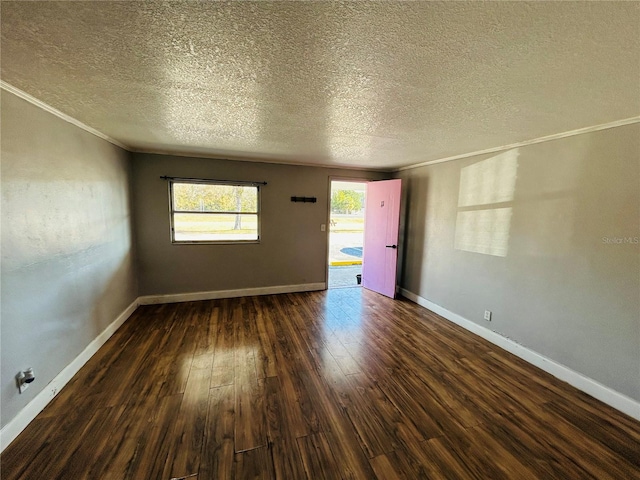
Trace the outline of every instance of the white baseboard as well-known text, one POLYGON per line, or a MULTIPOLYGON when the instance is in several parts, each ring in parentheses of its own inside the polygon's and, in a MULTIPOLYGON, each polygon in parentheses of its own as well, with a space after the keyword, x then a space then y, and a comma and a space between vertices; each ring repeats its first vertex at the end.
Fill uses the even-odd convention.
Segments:
POLYGON ((198 292, 174 294, 153 295, 138 297, 139 305, 145 305, 171 303, 206 300, 252 296, 311 291, 322 290, 326 289, 326 282, 320 282, 318 283, 313 283, 293 285, 286 285, 265 287, 241 289, 198 292))
POLYGON ((499 347, 515 355, 546 372, 620 411, 640 421, 640 402, 618 392, 594 380, 505 337, 471 321, 405 289, 401 289, 402 296, 434 312, 448 320, 485 339, 499 347))
POLYGON ((40 392, 8 423, 0 431, 0 451, 1 453, 49 403, 71 379, 132 314, 138 306, 138 300, 136 299, 101 333, 68 365, 40 392))

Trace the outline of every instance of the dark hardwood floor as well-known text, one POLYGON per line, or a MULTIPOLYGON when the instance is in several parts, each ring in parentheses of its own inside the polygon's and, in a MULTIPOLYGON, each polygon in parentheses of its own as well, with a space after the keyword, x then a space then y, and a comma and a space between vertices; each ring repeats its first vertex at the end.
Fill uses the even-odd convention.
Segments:
POLYGON ((633 420, 407 300, 394 301, 359 288, 140 307, 129 320, 87 364, 0 457, 2 479, 226 479, 238 478, 321 479, 471 478, 490 479, 635 479, 640 478, 640 422, 633 420))

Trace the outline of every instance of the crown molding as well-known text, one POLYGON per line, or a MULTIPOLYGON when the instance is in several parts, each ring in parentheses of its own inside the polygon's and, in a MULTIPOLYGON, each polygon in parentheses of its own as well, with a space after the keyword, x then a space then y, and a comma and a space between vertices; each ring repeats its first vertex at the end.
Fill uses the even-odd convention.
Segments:
POLYGON ((550 135, 515 143, 467 153, 414 164, 407 166, 398 168, 393 171, 396 172, 462 159, 468 158, 481 155, 500 152, 511 149, 540 143, 598 131, 638 123, 640 123, 640 116, 636 116, 603 124, 577 129, 550 135))
POLYGON ((300 166, 314 168, 361 171, 383 173, 391 173, 395 171, 393 167, 379 167, 351 165, 293 161, 278 159, 239 157, 203 152, 174 151, 165 149, 154 149, 130 147, 128 150, 133 153, 182 157, 195 158, 201 158, 228 161, 241 162, 262 163, 289 166, 300 166))
POLYGON ((126 145, 70 116, 10 84, 0 79, 0 88, 15 95, 47 112, 52 114, 98 137, 131 153, 140 153, 177 156, 181 157, 202 158, 235 161, 311 167, 361 171, 374 171, 384 173, 391 173, 394 168, 386 167, 350 166, 346 165, 334 164, 288 161, 279 159, 267 159, 225 156, 218 154, 202 152, 175 151, 160 149, 137 148, 126 145))
POLYGON ((0 88, 19 97, 26 101, 59 118, 80 128, 85 131, 125 150, 130 151, 129 147, 115 139, 101 132, 66 114, 46 103, 40 100, 4 81, 0 79, 0 88))
POLYGON ((385 173, 391 173, 487 154, 496 153, 511 149, 545 142, 627 125, 640 123, 640 116, 633 117, 588 127, 581 128, 506 145, 418 163, 402 167, 373 167, 318 163, 311 163, 270 159, 244 158, 239 157, 233 158, 202 152, 173 151, 161 149, 149 149, 130 147, 68 115, 42 101, 4 81, 0 79, 0 88, 15 95, 44 110, 112 144, 132 153, 141 153, 178 156, 182 157, 203 158, 260 163, 341 169, 363 171, 375 171, 385 173))

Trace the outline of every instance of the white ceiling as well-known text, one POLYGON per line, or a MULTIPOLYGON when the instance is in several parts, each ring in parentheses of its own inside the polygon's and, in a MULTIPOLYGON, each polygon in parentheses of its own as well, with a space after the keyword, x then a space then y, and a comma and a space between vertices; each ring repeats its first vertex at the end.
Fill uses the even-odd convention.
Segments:
POLYGON ((2 80, 134 149, 232 158, 390 169, 496 147, 640 115, 640 2, 410 2, 281 2, 1 2, 2 80))

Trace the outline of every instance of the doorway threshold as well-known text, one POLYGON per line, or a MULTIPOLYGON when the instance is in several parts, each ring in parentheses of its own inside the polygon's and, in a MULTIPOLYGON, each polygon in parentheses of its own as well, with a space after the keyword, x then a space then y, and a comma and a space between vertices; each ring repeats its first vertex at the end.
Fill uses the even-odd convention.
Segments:
POLYGON ((360 286, 357 281, 357 276, 362 274, 362 265, 347 265, 343 266, 329 266, 328 285, 326 286, 330 289, 335 288, 358 287, 360 286))

